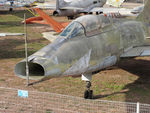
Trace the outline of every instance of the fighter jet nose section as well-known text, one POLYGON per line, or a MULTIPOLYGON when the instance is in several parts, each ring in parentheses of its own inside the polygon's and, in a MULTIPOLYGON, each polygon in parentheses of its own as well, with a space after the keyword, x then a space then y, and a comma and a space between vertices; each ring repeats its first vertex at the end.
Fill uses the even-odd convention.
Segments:
MULTIPOLYGON (((31 62, 28 63, 29 69, 29 75, 30 79, 37 80, 42 79, 44 77, 45 73, 44 68, 39 64, 31 62)), ((18 76, 22 78, 26 78, 26 62, 24 61, 25 62, 21 62, 17 64, 16 63, 15 70, 15 74, 18 76)))

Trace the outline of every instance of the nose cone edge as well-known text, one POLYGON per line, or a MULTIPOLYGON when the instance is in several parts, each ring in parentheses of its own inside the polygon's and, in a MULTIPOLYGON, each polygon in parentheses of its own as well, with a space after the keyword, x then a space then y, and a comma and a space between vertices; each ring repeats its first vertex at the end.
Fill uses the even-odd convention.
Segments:
MULTIPOLYGON (((29 73, 29 79, 35 80, 39 80, 43 78, 44 78, 45 73, 44 68, 43 66, 37 63, 29 62, 28 61, 29 73)), ((26 73, 26 62, 25 61, 21 61, 23 62, 18 62, 20 63, 16 64, 15 69, 14 71, 17 76, 25 79, 27 78, 26 73)))

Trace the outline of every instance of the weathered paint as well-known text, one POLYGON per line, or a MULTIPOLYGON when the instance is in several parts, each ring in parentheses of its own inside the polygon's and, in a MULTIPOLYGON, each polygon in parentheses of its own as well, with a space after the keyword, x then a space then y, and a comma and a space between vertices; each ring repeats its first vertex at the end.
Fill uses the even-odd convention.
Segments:
MULTIPOLYGON (((75 76, 92 73, 116 64, 117 61, 119 61, 121 56, 134 47, 143 46, 145 43, 146 38, 145 37, 147 33, 149 26, 141 21, 131 20, 119 20, 106 17, 99 15, 86 15, 88 16, 83 16, 73 21, 58 37, 54 42, 48 45, 29 57, 29 61, 30 77, 31 79, 35 79, 37 75, 44 78, 45 80, 45 76, 48 79, 54 77, 71 76, 75 76)), ((15 70, 16 75, 20 77, 25 77, 25 62, 24 60, 16 65, 15 70)), ((132 54, 137 54, 135 50, 132 54)), ((150 53, 146 52, 142 54, 150 53)), ((150 3, 150 1, 147 2, 150 3)))

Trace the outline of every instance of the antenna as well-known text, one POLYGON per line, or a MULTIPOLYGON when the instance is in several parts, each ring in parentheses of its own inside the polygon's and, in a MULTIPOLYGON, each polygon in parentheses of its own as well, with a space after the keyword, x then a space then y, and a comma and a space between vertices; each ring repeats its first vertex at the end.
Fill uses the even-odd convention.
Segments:
POLYGON ((29 72, 28 59, 28 49, 27 40, 28 42, 27 37, 27 31, 26 18, 26 14, 24 14, 24 26, 25 40, 25 52, 26 66, 26 75, 27 79, 26 77, 27 81, 26 85, 29 86, 29 72))

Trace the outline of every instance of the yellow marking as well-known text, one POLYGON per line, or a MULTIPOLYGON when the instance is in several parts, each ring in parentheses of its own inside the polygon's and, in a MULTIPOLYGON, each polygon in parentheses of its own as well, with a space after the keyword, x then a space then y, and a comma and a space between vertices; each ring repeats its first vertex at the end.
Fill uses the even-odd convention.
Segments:
POLYGON ((38 16, 40 15, 36 14, 28 8, 26 6, 25 9, 29 11, 33 16, 38 16))

